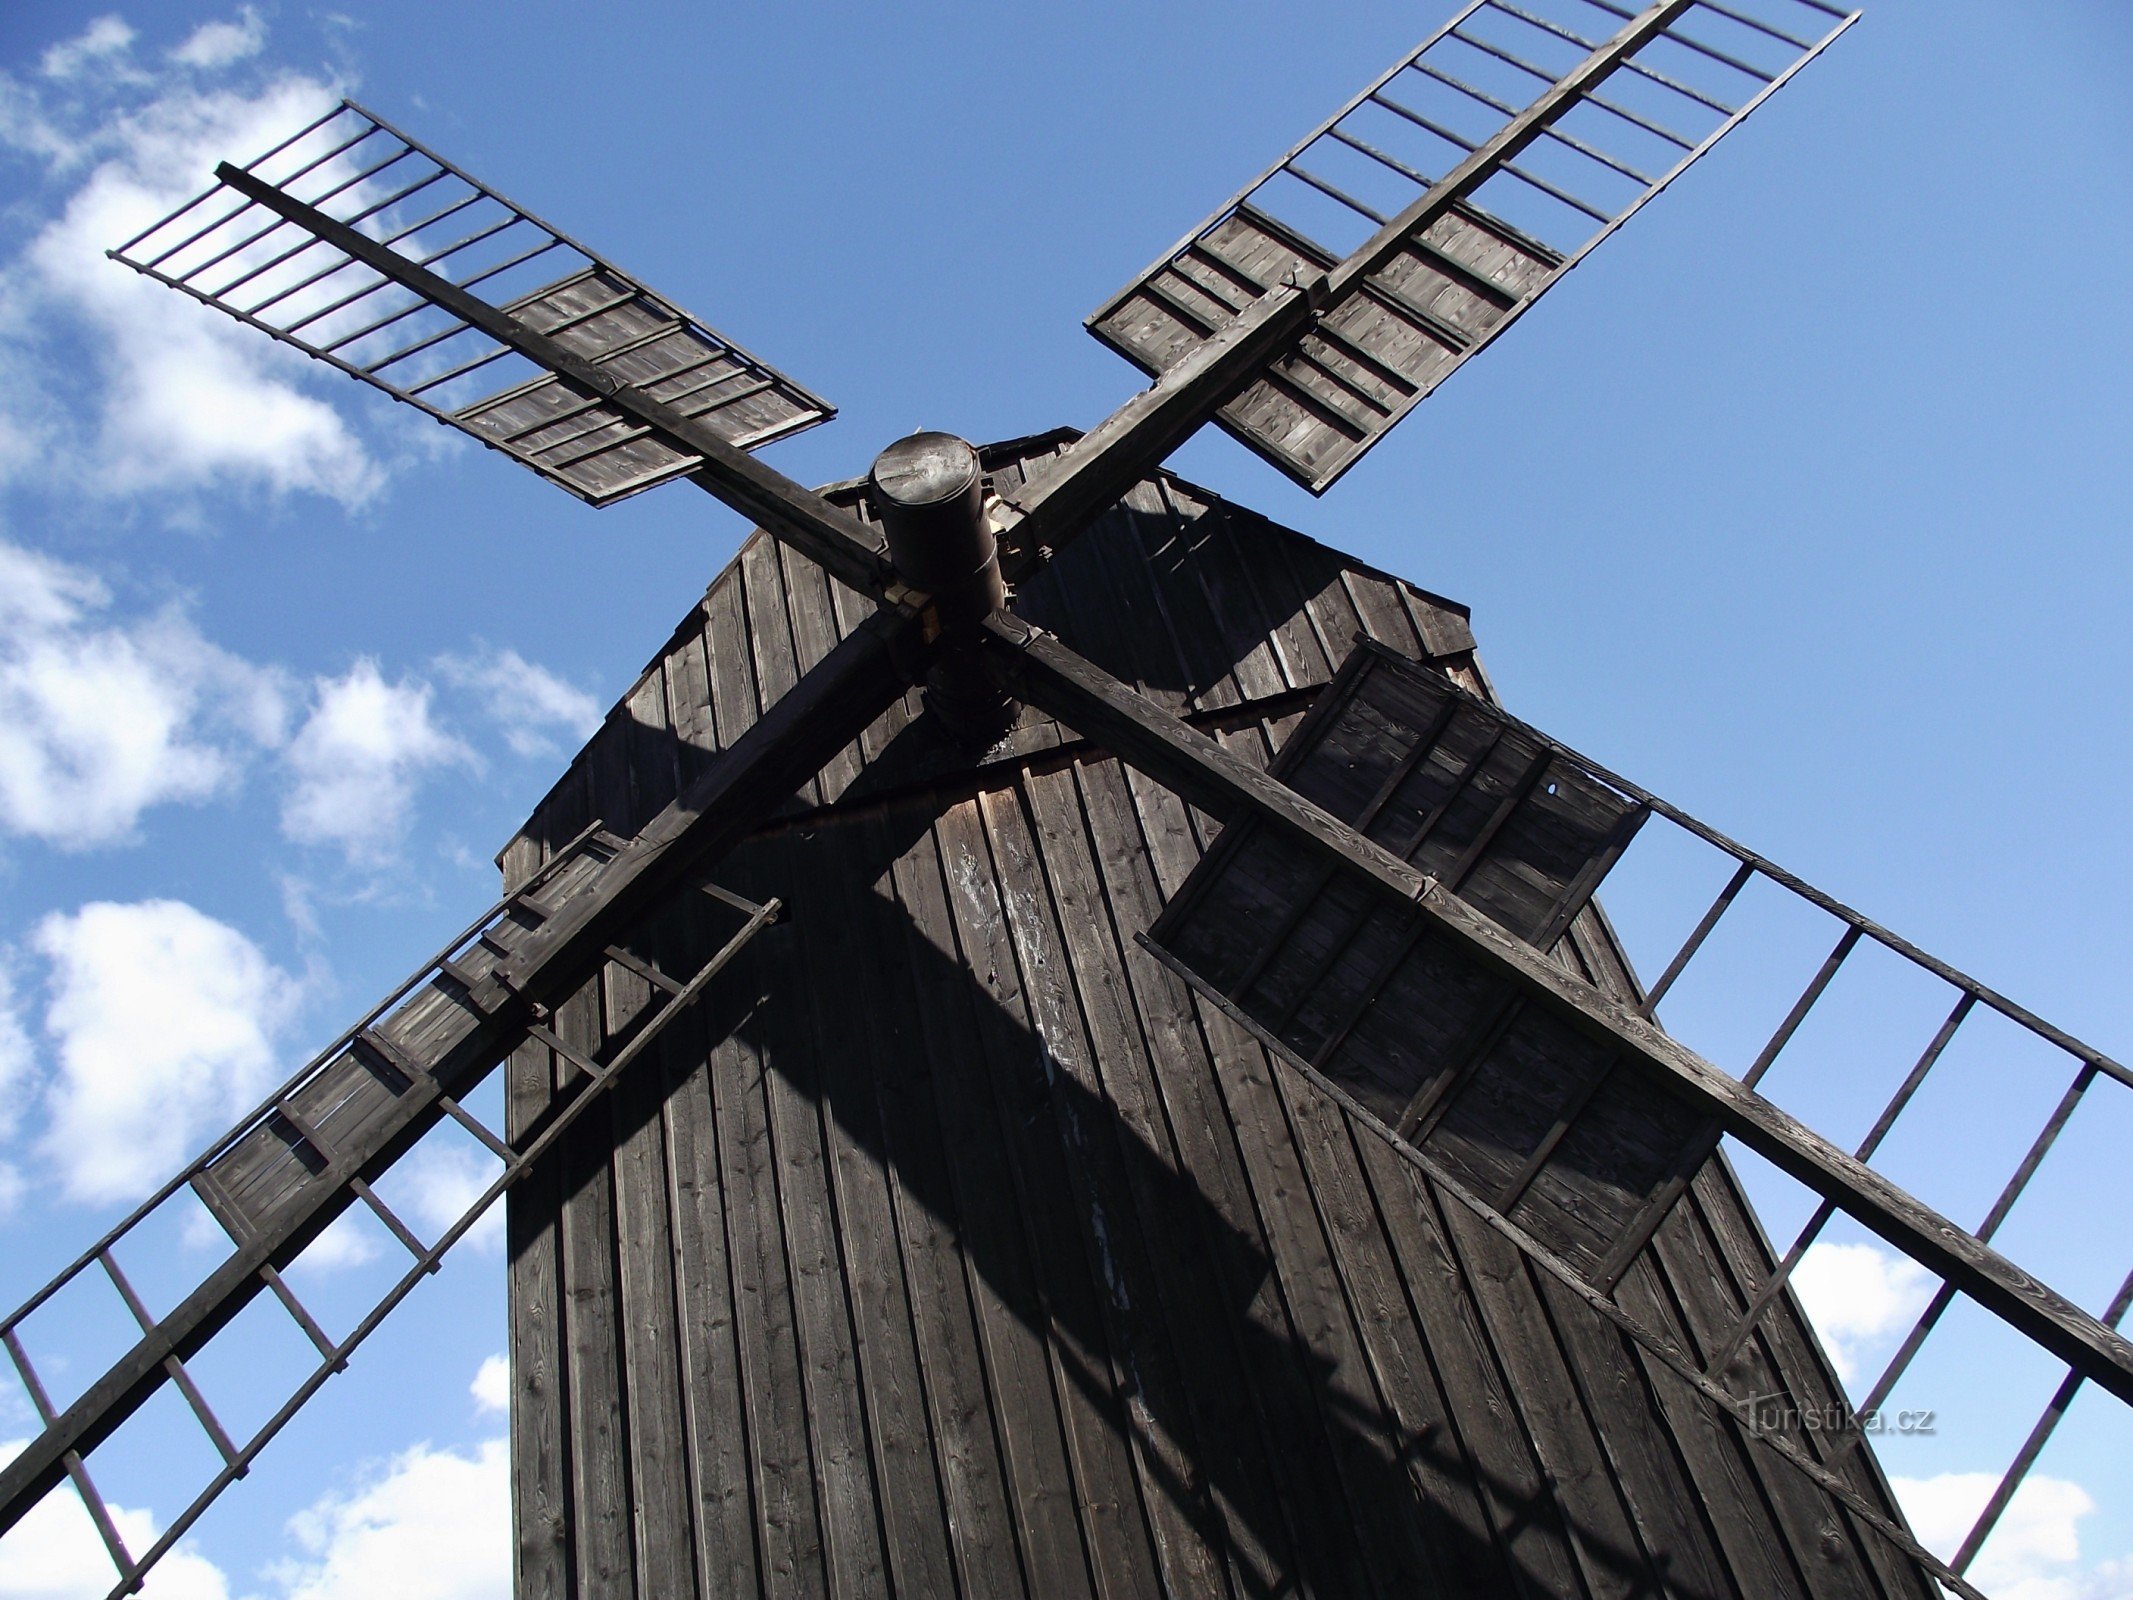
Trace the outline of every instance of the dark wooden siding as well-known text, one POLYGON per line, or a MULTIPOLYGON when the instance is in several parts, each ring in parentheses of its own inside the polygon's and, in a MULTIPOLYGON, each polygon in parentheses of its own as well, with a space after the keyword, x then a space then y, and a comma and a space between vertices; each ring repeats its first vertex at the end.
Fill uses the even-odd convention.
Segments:
MULTIPOLYGON (((1921 1596, 1929 1592, 1785 1467, 1754 1450, 1603 1321, 1136 944, 1211 842, 1205 819, 1061 730, 1033 725, 977 766, 932 744, 908 706, 884 719, 717 875, 793 909, 662 1043, 652 1066, 511 1205, 513 1428, 522 1595, 1444 1595, 1921 1596)), ((1174 482, 1142 488, 1019 603, 1082 650, 1263 762, 1360 631, 1481 685, 1458 610, 1174 482)), ((596 814, 630 830, 859 614, 761 538, 746 548, 504 857, 514 877, 596 814)), ((1724 1164, 1708 1164, 1622 1281, 1624 1302, 1695 1349, 1769 1270, 1768 1252, 1724 1164)), ((1816 1405, 1837 1391, 1807 1327, 1788 1306, 1727 1377, 1748 1392, 1782 1389, 1816 1405)), ((557 1025, 576 1044, 625 1026, 643 996, 618 986, 579 995, 557 1025)), ((1596 913, 1583 914, 1563 948, 1598 983, 1629 984, 1596 913)), ((512 1062, 511 1117, 525 1124, 554 1090, 556 1062, 532 1050, 512 1062)), ((686 907, 644 934, 652 952, 707 939, 686 907)), ((1878 1496, 1871 1459, 1849 1468, 1878 1496)))

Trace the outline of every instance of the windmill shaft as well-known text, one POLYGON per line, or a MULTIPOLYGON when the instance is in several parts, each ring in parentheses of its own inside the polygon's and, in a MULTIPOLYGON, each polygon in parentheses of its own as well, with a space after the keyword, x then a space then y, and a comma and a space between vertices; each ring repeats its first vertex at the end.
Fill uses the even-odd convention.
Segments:
POLYGON ((1368 881, 1374 891, 1413 904, 1433 934, 1513 983, 1564 1023, 1604 1045, 1667 1092, 1716 1120, 1723 1129, 2122 1400, 2133 1403, 2133 1344, 1960 1228, 1638 1016, 1508 933, 1446 889, 1264 771, 1250 765, 1040 630, 1002 614, 987 625, 996 672, 1011 690, 1193 803, 1226 820, 1255 818, 1368 881))

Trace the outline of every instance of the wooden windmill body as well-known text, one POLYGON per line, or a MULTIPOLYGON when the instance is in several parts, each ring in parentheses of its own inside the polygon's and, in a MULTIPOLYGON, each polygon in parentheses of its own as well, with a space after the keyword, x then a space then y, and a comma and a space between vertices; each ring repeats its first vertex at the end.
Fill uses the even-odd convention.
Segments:
MULTIPOLYGON (((1308 1080, 1137 941, 1202 858, 1211 822, 1068 727, 1031 714, 1004 744, 970 755, 945 742, 911 696, 880 716, 719 869, 722 883, 789 910, 739 961, 730 986, 542 1182, 511 1191, 513 1454, 521 1593, 877 1593, 1035 1595, 1770 1593, 1929 1595, 1923 1575, 1857 1536, 1819 1490, 1727 1437, 1691 1393, 1386 1140, 1381 1121, 1308 1080)), ((1017 597, 1015 610, 1254 764, 1265 765, 1365 638, 1486 696, 1464 609, 1166 476, 1137 487, 1017 597)), ((522 877, 598 815, 634 829, 867 610, 760 534, 718 579, 503 856, 507 879, 522 877)), ((1737 1317, 1772 1262, 1724 1160, 1711 1157, 1626 1273, 1623 1301, 1705 1340, 1737 1317)), ((1728 1379, 1815 1409, 1843 1403, 1811 1332, 1787 1302, 1728 1379)), ((625 974, 559 1010, 558 1032, 590 1056, 628 1025, 648 991, 625 974)), ((1560 959, 1617 995, 1633 992, 1602 915, 1589 906, 1570 925, 1560 959)), ((1072 434, 995 445, 984 457, 1002 491, 1043 470, 1072 434)), ((514 1059, 513 1115, 530 1126, 554 1083, 551 1051, 514 1059)), ((679 925, 660 957, 688 971, 719 935, 679 925)), ((1845 1469, 1862 1494, 1891 1510, 1869 1454, 1845 1469)))
POLYGON ((2085 1311, 1991 1248, 1990 1237, 2091 1087, 2122 1093, 2133 1073, 1496 706, 1463 608, 1168 476, 1164 457, 1212 419, 1314 491, 1327 487, 1431 390, 1850 24, 1821 0, 1547 0, 1543 12, 1477 0, 1093 315, 1091 329, 1157 380, 1096 428, 975 447, 926 433, 889 446, 868 478, 811 493, 745 453, 830 415, 812 393, 361 108, 344 104, 114 255, 460 428, 597 506, 684 477, 761 523, 502 855, 504 898, 0 1328, 48 1425, 0 1475, 0 1530, 71 1481, 132 1587, 482 1212, 508 1204, 516 1584, 523 1595, 1928 1595, 1952 1587, 2083 1384, 2133 1401, 2133 1353, 2115 1331, 2133 1289, 2085 1311), (1788 1279, 1839 1212, 1922 1264, 1943 1289, 1858 1411, 1871 1415, 1958 1295, 2064 1363, 2067 1379, 1961 1549, 1936 1557, 1912 1536, 1788 1279), (1970 1014, 1991 1011, 2068 1057, 2073 1082, 1992 1214, 1973 1230, 1933 1213, 1868 1162, 1970 1014), (1858 1149, 1839 1150, 1755 1090, 1843 963, 1871 944, 1948 988, 1948 1018, 1858 1149), (1749 883, 1791 894, 1831 924, 1831 954, 1754 1060, 1714 1066, 1658 1027, 1655 1009, 1749 883), (151 1550, 126 1550, 93 1487, 93 1455, 166 1384, 183 1394, 225 1465, 151 1550), (1731 875, 1663 971, 1635 974, 1594 894, 1647 823, 1719 851, 1731 875), (226 1432, 185 1368, 247 1305, 277 1300, 318 1348, 319 1367, 250 1440, 226 1432), (351 1331, 321 1328, 281 1273, 348 1207, 374 1210, 412 1253, 407 1276, 351 1331), (68 1404, 50 1403, 17 1331, 83 1275, 109 1278, 140 1324, 126 1356, 68 1404), (372 1183, 440 1129, 487 1148, 496 1181, 442 1238, 417 1238, 372 1183), (132 1229, 167 1202, 198 1199, 229 1234, 227 1259, 174 1307, 143 1305, 122 1268, 132 1229), (1814 1192, 1816 1218, 1787 1250, 1771 1249, 1719 1144, 1728 1137, 1814 1192), (1514 189, 1581 216, 1556 244, 1506 213, 1514 189), (1324 241, 1277 203, 1308 190, 1362 236, 1324 241), (1533 80, 1519 99, 1455 75, 1461 50, 1533 80), (1507 18, 1569 54, 1539 67, 1487 30, 1507 18), (463 1102, 501 1065, 507 1113, 489 1128, 463 1102), (1419 102, 1425 89, 1488 111, 1468 135, 1419 102), (1611 199, 1571 189, 1551 157, 1614 174, 1611 199), (1663 164, 1599 141, 1596 124, 1673 147, 1663 164), (1453 147, 1426 171, 1392 134, 1453 147), (1684 136, 1651 97, 1705 112, 1684 136), (1691 65, 1757 86, 1723 99, 1691 65), (1612 18, 1590 39, 1553 13, 1612 18))

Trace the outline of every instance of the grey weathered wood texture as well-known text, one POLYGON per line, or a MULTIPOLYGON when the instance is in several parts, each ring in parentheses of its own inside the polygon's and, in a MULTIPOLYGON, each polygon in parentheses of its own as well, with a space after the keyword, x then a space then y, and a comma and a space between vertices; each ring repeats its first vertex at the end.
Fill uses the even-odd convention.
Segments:
MULTIPOLYGON (((944 747, 911 698, 882 717, 719 869, 721 882, 793 907, 662 1043, 658 1080, 511 1201, 515 1461, 520 1591, 530 1595, 1437 1595, 1927 1596, 1928 1585, 1790 1469, 1768 1462, 1683 1385, 1137 944, 1213 841, 1206 818, 1061 727, 1033 717, 979 761, 944 747)), ((1485 693, 1463 610, 1168 478, 1140 487, 1017 597, 1020 612, 1256 762, 1268 761, 1363 635, 1485 693)), ((511 877, 598 815, 625 834, 864 615, 867 607, 758 534, 718 580, 504 855, 511 877)), ((1625 1271, 1621 1296, 1694 1350, 1726 1326, 1771 1269, 1768 1251, 1724 1163, 1709 1160, 1625 1271)), ((1786 1300, 1723 1381, 1821 1406, 1840 1392, 1810 1332, 1786 1300)), ((1592 981, 1626 992, 1632 983, 1596 913, 1571 919, 1559 955, 1592 981)), ((511 1072, 512 1117, 537 1116, 557 1063, 525 1057, 511 1072)), ((1008 486, 1063 437, 992 448, 986 464, 1008 486)), ((628 1019, 612 984, 562 1020, 592 1030, 628 1019)), ((642 950, 703 940, 684 915, 643 931, 642 950)), ((1888 1498, 1869 1453, 1840 1468, 1877 1504, 1888 1498)))

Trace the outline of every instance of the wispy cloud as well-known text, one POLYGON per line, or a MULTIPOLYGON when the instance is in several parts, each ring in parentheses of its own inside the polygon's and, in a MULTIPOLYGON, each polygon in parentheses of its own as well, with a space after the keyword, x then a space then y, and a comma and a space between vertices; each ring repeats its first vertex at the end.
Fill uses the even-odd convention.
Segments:
POLYGON ((310 393, 302 361, 290 353, 106 259, 104 253, 199 193, 218 159, 246 159, 330 107, 336 90, 313 78, 284 74, 234 88, 221 78, 264 44, 258 13, 246 9, 234 20, 203 25, 153 72, 133 66, 131 29, 110 17, 45 52, 39 83, 0 74, 0 143, 43 163, 51 180, 68 184, 53 216, 0 271, 0 471, 62 479, 82 493, 123 498, 217 489, 316 494, 357 505, 378 490, 384 469, 332 405, 310 393))
MULTIPOLYGON (((116 1575, 85 1505, 71 1489, 61 1488, 33 1507, 0 1542, 0 1600, 83 1600, 108 1593, 116 1575)), ((225 1574, 183 1541, 158 1564, 141 1593, 142 1600, 227 1600, 229 1588, 225 1574)), ((108 1503, 111 1518, 129 1549, 139 1551, 151 1545, 161 1530, 148 1512, 108 1503)), ((13 1459, 29 1441, 0 1441, 0 1463, 13 1459)))
POLYGON ((282 809, 283 832, 298 842, 338 847, 352 864, 376 866, 394 858, 410 826, 416 789, 422 777, 432 769, 476 759, 465 744, 442 729, 432 715, 432 686, 419 680, 386 681, 375 661, 363 657, 343 676, 318 682, 311 711, 289 745, 287 757, 294 782, 282 809))
MULTIPOLYGON (((2079 1482, 2033 1473, 2019 1487, 1966 1576, 1996 1600, 2123 1600, 2133 1593, 2133 1564, 2110 1560, 2088 1568, 2081 1565, 2080 1524, 2097 1509, 2093 1498, 2079 1482)), ((1946 1559, 1954 1554, 1999 1481, 1997 1473, 1946 1473, 1923 1479, 1897 1477, 1891 1483, 1917 1537, 1946 1559)))
POLYGON ((93 575, 55 559, 0 542, 0 828, 76 850, 130 838, 142 813, 155 804, 201 800, 226 788, 251 750, 280 742, 285 714, 280 674, 250 664, 209 643, 175 607, 142 618, 112 619, 110 592, 93 575))
POLYGON ((485 713, 497 726, 510 750, 524 757, 551 754, 557 749, 558 735, 580 743, 600 727, 602 708, 594 697, 528 660, 515 650, 484 647, 472 655, 441 656, 436 665, 441 678, 478 696, 485 713))
POLYGON ((290 1532, 303 1555, 273 1568, 271 1575, 286 1600, 369 1600, 380 1594, 419 1596, 426 1600, 508 1600, 511 1585, 508 1456, 504 1439, 486 1440, 467 1453, 419 1445, 395 1457, 385 1471, 355 1493, 324 1498, 291 1521, 290 1532))
POLYGON ((1807 1249, 1791 1280, 1841 1379, 1850 1386, 1872 1355, 1889 1344, 1924 1308, 1937 1282, 1928 1270, 1908 1258, 1871 1243, 1818 1242, 1807 1249))
POLYGON ((153 900, 127 904, 96 902, 70 914, 50 914, 37 925, 29 943, 48 965, 50 997, 42 1025, 53 1051, 54 1072, 43 1096, 48 1119, 37 1149, 68 1197, 85 1202, 122 1201, 146 1193, 209 1136, 250 1106, 277 1074, 278 1044, 303 994, 298 980, 274 964, 241 932, 181 901, 153 900))
POLYGON ((247 5, 240 7, 234 21, 210 21, 200 26, 170 53, 170 59, 178 64, 204 71, 218 70, 259 53, 264 45, 266 33, 264 22, 256 8, 247 5))

